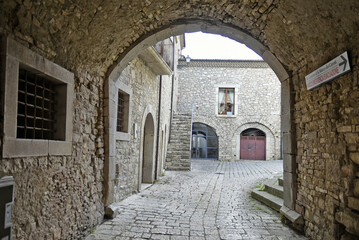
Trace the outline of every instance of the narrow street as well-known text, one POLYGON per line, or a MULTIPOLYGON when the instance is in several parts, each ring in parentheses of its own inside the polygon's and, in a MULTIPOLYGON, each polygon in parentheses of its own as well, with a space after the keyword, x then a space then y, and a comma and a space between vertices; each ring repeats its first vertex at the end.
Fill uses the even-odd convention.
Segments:
POLYGON ((158 182, 149 188, 118 203, 120 212, 115 219, 107 221, 95 229, 94 233, 88 236, 86 240, 105 239, 203 239, 210 240, 229 239, 307 239, 281 223, 280 215, 250 197, 250 190, 262 180, 281 176, 282 170, 282 161, 250 161, 230 162, 208 161, 193 161, 191 172, 167 171, 165 176, 158 182))

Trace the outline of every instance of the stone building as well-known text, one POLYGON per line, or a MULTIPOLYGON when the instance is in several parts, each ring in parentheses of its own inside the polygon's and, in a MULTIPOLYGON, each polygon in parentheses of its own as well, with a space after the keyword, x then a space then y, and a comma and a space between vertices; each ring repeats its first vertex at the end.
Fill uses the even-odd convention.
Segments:
POLYGON ((192 128, 191 159, 217 159, 225 161, 230 161, 242 159, 267 160, 280 158, 280 82, 274 73, 264 61, 209 60, 191 60, 188 64, 183 59, 179 63, 179 73, 177 114, 186 114, 194 123, 192 128), (214 134, 208 133, 203 129, 198 128, 206 128, 214 130, 214 134))
POLYGON ((291 221, 301 224, 306 235, 313 239, 355 239, 359 234, 359 96, 358 79, 359 53, 358 42, 359 2, 355 0, 326 2, 293 0, 289 1, 266 0, 250 1, 190 1, 186 0, 130 1, 48 1, 10 0, 0 2, 1 66, 0 152, 0 177, 13 176, 15 184, 13 212, 13 232, 15 238, 52 239, 69 239, 84 236, 93 227, 103 220, 105 206, 121 195, 115 196, 116 174, 115 161, 110 162, 110 158, 116 154, 116 141, 106 120, 109 115, 109 98, 107 91, 112 83, 136 56, 159 41, 188 32, 200 31, 219 34, 244 43, 261 56, 273 70, 281 83, 281 130, 283 138, 284 187, 284 203, 282 214, 291 221), (25 141, 17 138, 15 131, 16 87, 19 67, 25 65, 32 69, 23 68, 20 76, 26 76, 26 70, 36 69, 55 80, 53 88, 61 95, 62 113, 58 117, 64 120, 57 128, 62 130, 55 134, 55 141, 25 141), (349 53, 348 61, 339 67, 350 66, 349 72, 311 90, 307 89, 305 77, 344 52, 349 53))
POLYGON ((143 188, 143 184, 151 184, 162 174, 164 167, 164 161, 166 154, 173 108, 172 104, 174 97, 173 83, 177 80, 177 66, 179 51, 183 46, 184 40, 183 35, 166 39, 143 51, 123 70, 119 74, 117 79, 110 79, 108 87, 108 93, 105 97, 105 110, 108 105, 108 117, 105 116, 105 128, 110 130, 105 136, 105 142, 107 146, 105 152, 106 161, 111 171, 108 175, 106 192, 108 197, 106 205, 120 201, 143 188))
POLYGON ((163 172, 172 115, 173 83, 177 80, 176 74, 179 51, 184 42, 183 35, 169 38, 147 48, 131 61, 125 69, 119 73, 118 78, 111 78, 106 89, 98 95, 94 94, 100 90, 81 88, 85 96, 78 96, 80 100, 78 105, 72 105, 74 100, 74 74, 34 52, 9 37, 2 37, 2 67, 6 67, 6 71, 2 71, 3 94, 4 134, 2 149, 3 160, 8 159, 9 165, 3 166, 2 171, 8 171, 11 162, 26 170, 19 178, 13 171, 15 183, 15 196, 14 213, 15 223, 28 226, 24 229, 14 228, 14 236, 18 239, 62 238, 61 234, 74 238, 81 237, 87 227, 76 230, 81 221, 81 217, 70 217, 76 204, 76 212, 86 211, 89 207, 93 211, 85 217, 92 226, 103 220, 105 204, 107 216, 113 214, 114 208, 111 203, 120 201, 142 189, 144 185, 152 184, 163 172), (54 229, 49 233, 46 226, 51 223, 42 218, 32 214, 40 209, 47 214, 47 209, 53 211, 49 215, 59 217, 52 220, 59 227, 54 229), (91 114, 92 107, 98 107, 99 96, 104 97, 103 113, 91 114), (28 170, 25 159, 33 159, 36 171, 28 170), (95 116, 102 119, 104 125, 96 129, 91 127, 97 120, 95 116), (73 119, 72 111, 80 113, 79 119, 73 119), (33 231, 37 224, 43 226, 42 231, 33 231), (23 179, 26 181, 26 192, 21 188, 23 179), (103 166, 110 170, 103 175, 101 173, 103 166), (38 203, 31 203, 31 196, 37 198, 38 203), (82 192, 82 198, 76 197, 74 192, 82 192), (80 125, 80 119, 87 119, 85 125, 80 125), (65 168, 70 175, 58 172, 65 168), (98 133, 104 135, 104 140, 97 137, 98 133), (53 195, 59 187, 61 194, 53 195), (48 170, 46 165, 53 166, 54 170, 48 170), (23 210, 21 217, 16 209, 23 210), (102 202, 103 191, 105 195, 105 203, 102 202), (103 156, 101 162, 97 156, 103 156), (47 201, 53 197, 56 201, 47 201), (87 159, 82 162, 81 157, 87 159), (63 187, 65 181, 68 185, 63 187))

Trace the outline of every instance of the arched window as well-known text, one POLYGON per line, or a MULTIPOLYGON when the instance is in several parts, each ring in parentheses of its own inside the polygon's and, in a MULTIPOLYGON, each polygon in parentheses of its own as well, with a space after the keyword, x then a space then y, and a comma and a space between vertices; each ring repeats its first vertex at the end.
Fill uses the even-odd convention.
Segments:
POLYGON ((191 158, 194 159, 205 159, 218 160, 218 138, 213 128, 212 128, 205 124, 199 123, 193 123, 192 130, 192 140, 191 145, 192 143, 191 158))
POLYGON ((250 128, 245 130, 241 133, 241 136, 265 136, 265 133, 262 131, 258 129, 254 128, 250 128))

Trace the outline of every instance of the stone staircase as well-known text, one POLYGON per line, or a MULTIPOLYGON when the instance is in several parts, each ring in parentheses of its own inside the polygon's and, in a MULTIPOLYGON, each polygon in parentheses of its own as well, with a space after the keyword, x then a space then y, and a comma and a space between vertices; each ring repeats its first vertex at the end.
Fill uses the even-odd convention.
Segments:
POLYGON ((253 190, 251 193, 251 197, 259 201, 278 212, 285 217, 284 222, 299 231, 303 232, 304 221, 302 216, 298 213, 290 209, 284 205, 283 194, 283 178, 274 179, 268 180, 266 184, 264 184, 261 188, 253 190))
POLYGON ((280 179, 270 180, 265 185, 259 189, 256 189, 251 192, 251 196, 255 199, 261 202, 271 208, 279 212, 283 205, 283 179, 279 178, 280 179))
POLYGON ((171 138, 170 142, 168 146, 166 161, 166 170, 190 170, 191 163, 190 160, 190 152, 191 130, 191 115, 187 114, 175 114, 173 117, 171 132, 171 138))

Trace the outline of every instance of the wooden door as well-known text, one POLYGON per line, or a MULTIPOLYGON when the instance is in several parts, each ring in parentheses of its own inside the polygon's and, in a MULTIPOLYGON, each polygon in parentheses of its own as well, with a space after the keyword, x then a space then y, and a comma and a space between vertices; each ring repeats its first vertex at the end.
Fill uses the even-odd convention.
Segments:
POLYGON ((265 140, 265 136, 241 136, 240 145, 240 159, 257 160, 265 160, 266 145, 265 140))

